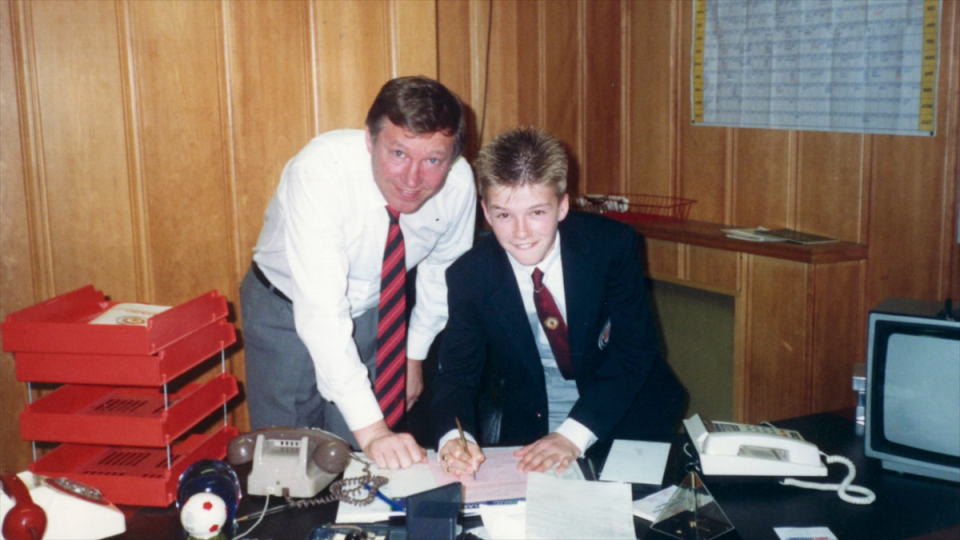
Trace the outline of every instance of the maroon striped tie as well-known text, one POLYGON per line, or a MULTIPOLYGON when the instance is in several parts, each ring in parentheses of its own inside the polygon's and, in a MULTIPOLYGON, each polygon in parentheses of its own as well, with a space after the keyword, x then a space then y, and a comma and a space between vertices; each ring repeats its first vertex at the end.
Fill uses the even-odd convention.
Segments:
POLYGON ((543 282, 543 272, 537 267, 533 272, 532 276, 534 287, 534 302, 537 313, 547 337, 556 362, 564 379, 569 380, 573 378, 573 371, 569 353, 568 330, 561 313, 552 295, 543 282))
POLYGON ((393 427, 402 417, 405 412, 406 326, 405 280, 406 274, 404 240, 399 224, 399 212, 387 206, 390 223, 383 261, 380 292, 375 390, 375 394, 388 426, 393 427))

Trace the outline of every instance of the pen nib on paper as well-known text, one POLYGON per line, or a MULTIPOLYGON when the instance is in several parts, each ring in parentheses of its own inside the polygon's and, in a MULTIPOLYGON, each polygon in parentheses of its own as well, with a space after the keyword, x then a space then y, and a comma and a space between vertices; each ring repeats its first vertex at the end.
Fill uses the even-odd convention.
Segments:
MULTIPOLYGON (((468 448, 467 442, 463 428, 461 423, 458 417, 455 417, 455 420, 459 434, 460 440, 463 447, 464 452, 469 460, 470 454, 468 448)), ((472 477, 475 482, 477 479, 476 472, 474 470, 472 477)))

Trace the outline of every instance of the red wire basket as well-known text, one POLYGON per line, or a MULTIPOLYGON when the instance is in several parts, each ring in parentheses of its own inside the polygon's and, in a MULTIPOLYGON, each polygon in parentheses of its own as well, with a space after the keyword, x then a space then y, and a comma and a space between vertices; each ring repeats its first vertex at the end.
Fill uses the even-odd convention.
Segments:
POLYGON ((641 194, 586 194, 574 198, 572 202, 574 207, 585 211, 604 214, 612 218, 631 223, 660 222, 682 222, 688 219, 690 207, 697 201, 678 197, 641 194))

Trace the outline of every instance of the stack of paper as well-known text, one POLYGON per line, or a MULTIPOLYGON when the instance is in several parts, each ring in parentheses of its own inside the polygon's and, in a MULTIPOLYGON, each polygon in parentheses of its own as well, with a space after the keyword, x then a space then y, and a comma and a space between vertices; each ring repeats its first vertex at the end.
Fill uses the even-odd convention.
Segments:
POLYGON ((722 229, 723 232, 727 233, 727 237, 742 240, 757 242, 777 242, 784 241, 784 239, 758 234, 770 230, 764 227, 758 227, 754 228, 744 228, 722 229))

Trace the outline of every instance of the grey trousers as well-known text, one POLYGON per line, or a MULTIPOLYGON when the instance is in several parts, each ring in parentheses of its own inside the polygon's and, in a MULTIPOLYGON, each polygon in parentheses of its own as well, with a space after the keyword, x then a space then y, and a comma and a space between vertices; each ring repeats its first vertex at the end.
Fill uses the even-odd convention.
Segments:
MULTIPOLYGON (((336 404, 323 398, 317 390, 315 368, 311 356, 296 331, 291 304, 275 295, 258 280, 252 271, 248 271, 240 287, 240 294, 246 373, 246 396, 252 429, 277 426, 314 427, 331 432, 347 440, 355 449, 359 447, 336 404)), ((354 320, 355 327, 354 338, 361 358, 369 372, 372 385, 376 372, 376 343, 378 310, 372 309, 354 320)))

